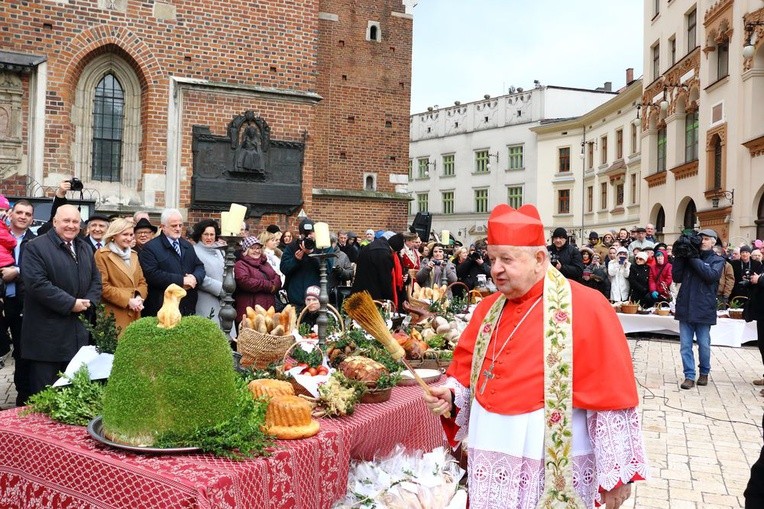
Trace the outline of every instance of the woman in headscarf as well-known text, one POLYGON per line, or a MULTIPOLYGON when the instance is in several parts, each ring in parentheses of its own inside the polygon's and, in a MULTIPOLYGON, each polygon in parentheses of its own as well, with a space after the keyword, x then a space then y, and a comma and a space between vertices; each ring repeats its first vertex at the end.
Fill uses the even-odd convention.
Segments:
POLYGON ((235 304, 237 315, 236 321, 238 325, 248 306, 254 308, 257 304, 267 309, 275 305, 275 295, 281 287, 281 279, 268 262, 263 252, 263 246, 260 240, 254 236, 250 236, 243 239, 241 243, 243 251, 241 259, 236 262, 234 269, 236 285, 235 304))
POLYGON ((147 284, 137 254, 130 247, 134 240, 134 222, 119 217, 110 223, 103 238, 103 247, 97 250, 94 257, 102 279, 102 300, 107 314, 113 313, 120 337, 129 324, 140 318, 144 300, 147 294, 147 284))
POLYGON ((211 219, 204 219, 194 226, 191 238, 195 242, 194 250, 198 258, 203 262, 205 270, 205 276, 198 289, 198 298, 196 306, 196 315, 211 319, 220 326, 219 313, 221 306, 221 299, 225 296, 222 286, 224 274, 225 259, 218 240, 220 233, 220 228, 217 222, 211 219))

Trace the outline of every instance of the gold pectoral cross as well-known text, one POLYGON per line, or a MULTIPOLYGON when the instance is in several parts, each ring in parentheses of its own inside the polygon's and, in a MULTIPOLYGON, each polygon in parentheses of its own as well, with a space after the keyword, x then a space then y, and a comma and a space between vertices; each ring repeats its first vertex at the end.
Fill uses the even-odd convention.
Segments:
POLYGON ((488 369, 484 370, 483 373, 484 377, 485 377, 480 390, 480 393, 483 394, 487 384, 489 380, 495 377, 494 373, 493 375, 494 362, 491 362, 491 363, 488 369))

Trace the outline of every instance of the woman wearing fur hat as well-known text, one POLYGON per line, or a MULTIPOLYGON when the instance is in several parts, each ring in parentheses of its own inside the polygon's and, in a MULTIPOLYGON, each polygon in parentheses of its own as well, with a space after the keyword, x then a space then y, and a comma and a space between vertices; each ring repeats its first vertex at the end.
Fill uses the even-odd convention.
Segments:
POLYGON ((652 303, 649 292, 649 267, 647 264, 648 258, 648 254, 644 252, 636 253, 635 262, 630 269, 629 273, 630 297, 631 301, 635 302, 639 302, 642 307, 649 307, 652 303))
POLYGON ((630 293, 629 277, 631 264, 628 260, 628 253, 626 247, 618 247, 616 254, 616 258, 608 263, 608 274, 611 284, 611 291, 610 300, 617 302, 628 301, 630 293))

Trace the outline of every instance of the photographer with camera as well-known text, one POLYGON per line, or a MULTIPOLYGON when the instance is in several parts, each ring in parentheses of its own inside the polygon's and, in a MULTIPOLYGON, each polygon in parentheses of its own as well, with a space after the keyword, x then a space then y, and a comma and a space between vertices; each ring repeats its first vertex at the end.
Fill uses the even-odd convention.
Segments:
POLYGON ((550 264, 556 268, 567 278, 578 282, 582 281, 584 266, 581 254, 578 249, 570 245, 568 241, 567 231, 563 228, 559 227, 553 231, 551 244, 547 246, 550 257, 550 264))
POLYGON ((618 247, 616 253, 615 259, 610 261, 607 266, 608 274, 611 283, 610 300, 614 302, 621 302, 628 301, 630 296, 630 287, 629 280, 631 264, 628 260, 628 250, 624 247, 618 247))
POLYGON ((456 271, 458 280, 466 284, 470 291, 477 285, 478 275, 482 274, 489 278, 491 266, 486 253, 486 245, 481 242, 475 243, 475 251, 469 254, 465 260, 456 265, 456 271))
POLYGON ((682 234, 673 246, 674 262, 672 266, 672 275, 674 282, 682 283, 676 299, 675 319, 679 321, 680 331, 680 349, 685 380, 679 385, 683 389, 692 389, 696 383, 695 377, 696 373, 693 345, 693 337, 697 340, 698 346, 700 372, 696 385, 703 386, 708 385, 708 377, 710 370, 710 328, 717 322, 717 288, 724 269, 725 259, 712 252, 719 236, 713 229, 703 229, 698 233, 682 234))
POLYGON ((730 295, 730 300, 738 296, 748 298, 751 296, 751 275, 761 273, 762 269, 762 263, 751 258, 752 249, 749 245, 744 245, 739 248, 740 258, 729 262, 732 267, 734 275, 734 286, 730 295))
POLYGON ((416 280, 420 286, 425 287, 441 286, 443 284, 450 284, 457 281, 456 269, 454 265, 446 260, 444 246, 439 243, 435 243, 432 249, 431 257, 422 261, 421 268, 416 275, 416 280))
MULTIPOLYGON (((286 289, 289 302, 299 308, 303 308, 305 292, 308 287, 320 284, 320 263, 318 259, 308 256, 316 250, 315 239, 314 222, 308 218, 303 218, 299 225, 299 237, 284 248, 279 269, 285 276, 284 288, 286 289)), ((330 257, 327 260, 327 270, 331 271, 334 265, 334 258, 330 257)))

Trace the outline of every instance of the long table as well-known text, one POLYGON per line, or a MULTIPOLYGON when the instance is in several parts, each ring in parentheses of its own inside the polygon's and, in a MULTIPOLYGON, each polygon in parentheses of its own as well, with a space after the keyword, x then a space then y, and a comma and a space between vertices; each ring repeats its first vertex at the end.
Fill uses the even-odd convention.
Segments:
POLYGON ((398 442, 410 450, 429 450, 446 444, 439 420, 426 409, 419 386, 394 388, 390 402, 358 405, 353 416, 334 419, 321 419, 321 432, 307 440, 278 441, 272 456, 241 461, 222 459, 209 454, 159 455, 135 454, 101 445, 90 437, 84 427, 61 425, 41 415, 19 416, 19 408, 0 412, 0 507, 50 507, 58 509, 111 508, 150 509, 192 508, 211 509, 243 508, 274 509, 328 508, 346 493, 350 459, 370 459, 388 454, 398 442))
MULTIPOLYGON (((716 325, 712 326, 710 332, 712 345, 739 347, 744 343, 757 340, 756 321, 746 323, 744 320, 719 317, 716 325)), ((652 332, 662 334, 679 335, 679 322, 672 316, 661 316, 654 314, 631 314, 617 313, 625 333, 646 332, 652 332)))

